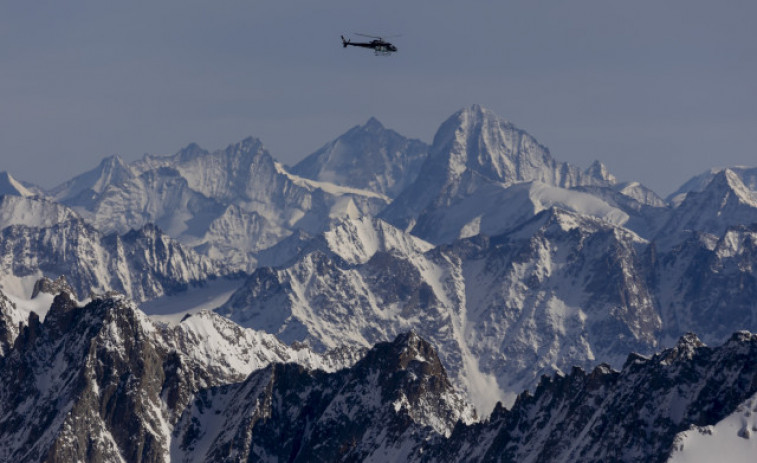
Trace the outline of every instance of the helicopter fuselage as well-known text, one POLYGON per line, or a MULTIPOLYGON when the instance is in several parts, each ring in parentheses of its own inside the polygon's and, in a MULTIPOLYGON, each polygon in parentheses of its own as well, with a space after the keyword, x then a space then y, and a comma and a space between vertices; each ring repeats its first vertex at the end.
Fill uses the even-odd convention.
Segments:
POLYGON ((352 46, 372 49, 378 54, 387 54, 398 51, 397 47, 390 43, 379 39, 373 40, 369 42, 354 42, 346 39, 342 36, 343 47, 352 46))

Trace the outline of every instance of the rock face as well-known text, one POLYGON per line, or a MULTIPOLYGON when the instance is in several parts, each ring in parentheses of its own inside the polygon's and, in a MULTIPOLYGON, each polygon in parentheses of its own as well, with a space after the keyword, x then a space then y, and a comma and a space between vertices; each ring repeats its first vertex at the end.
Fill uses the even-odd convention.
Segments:
POLYGON ((287 347, 271 336, 242 329, 210 313, 191 317, 175 327, 154 324, 131 303, 119 296, 96 298, 86 306, 80 307, 64 292, 56 297, 43 322, 33 314, 0 363, 0 457, 4 461, 166 461, 170 458, 171 430, 198 391, 241 381, 251 372, 274 362, 297 361, 306 366, 332 369, 344 367, 345 363, 287 347))
POLYGON ((496 399, 510 403, 519 391, 535 386, 541 375, 569 371, 574 364, 588 369, 599 360, 620 368, 628 352, 652 353, 661 346, 670 345, 685 332, 697 330, 708 343, 722 343, 732 332, 744 328, 757 331, 755 304, 757 280, 754 276, 756 232, 748 227, 735 227, 718 238, 703 234, 665 252, 626 229, 584 216, 554 209, 545 211, 511 232, 492 237, 476 236, 445 246, 376 246, 376 228, 395 243, 412 243, 411 236, 380 221, 347 222, 302 248, 300 257, 278 268, 259 268, 219 311, 240 324, 278 334, 287 342, 304 341, 321 350, 346 343, 366 347, 413 328, 436 348, 454 383, 465 391, 481 411, 488 409, 496 399))
POLYGON ((124 233, 131 229, 139 229, 149 223, 156 224, 183 243, 193 247, 205 255, 223 259, 229 264, 243 270, 255 266, 254 253, 277 243, 298 228, 315 233, 322 231, 332 217, 353 214, 373 214, 386 205, 387 198, 376 193, 315 182, 294 176, 272 158, 259 140, 248 138, 223 150, 208 152, 193 144, 169 157, 148 156, 130 165, 115 157, 104 160, 99 167, 73 179, 49 192, 55 199, 74 208, 87 220, 102 231, 124 233))
POLYGON ((376 344, 357 361, 338 355, 320 356, 307 349, 286 347, 270 335, 243 329, 207 311, 174 325, 155 324, 122 296, 97 297, 81 308, 64 291, 56 297, 43 323, 33 314, 4 356, 0 357, 0 458, 4 461, 396 461, 664 461, 680 444, 680 433, 694 427, 712 426, 735 412, 757 392, 757 335, 737 332, 723 347, 707 348, 693 335, 684 336, 676 346, 651 357, 630 355, 620 372, 601 365, 588 374, 576 367, 569 374, 544 377, 534 392, 521 394, 509 410, 498 405, 488 420, 480 423, 447 378, 444 367, 431 345, 414 333, 403 333, 390 342, 376 344))
POLYGON ((296 365, 274 365, 251 375, 242 383, 202 391, 177 425, 175 448, 179 461, 358 461, 405 460, 422 445, 424 438, 448 434, 461 418, 472 418, 466 406, 454 392, 435 353, 427 343, 413 334, 400 336, 392 342, 377 345, 361 360, 351 368, 328 374, 318 371, 309 371, 296 365))
POLYGON ((44 277, 37 281, 34 286, 31 298, 34 299, 43 292, 54 296, 62 292, 66 292, 74 296, 75 292, 68 283, 64 275, 62 275, 54 280, 44 277))
POLYGON ((15 306, 1 290, 0 292, 0 358, 4 356, 10 350, 19 334, 21 318, 15 306))
MULTIPOLYGON (((619 183, 599 161, 584 171, 558 161, 530 135, 483 108, 474 105, 455 114, 441 126, 431 147, 409 140, 371 120, 324 147, 293 168, 298 175, 279 164, 254 137, 210 153, 193 144, 171 156, 148 156, 130 164, 117 157, 43 195, 37 189, 0 174, 0 460, 97 461, 382 460, 423 461, 660 461, 690 442, 692 432, 749 418, 754 408, 754 336, 742 332, 714 350, 683 333, 696 332, 706 344, 720 344, 739 330, 757 331, 757 211, 757 170, 745 168, 715 169, 687 182, 668 203, 637 182, 619 183), (172 325, 152 322, 114 289, 137 301, 146 301, 239 271, 248 272, 247 281, 217 312, 200 312, 172 325), (488 421, 474 424, 468 400, 485 416, 502 400, 488 421), (88 305, 82 308, 74 299, 98 293, 88 305), (653 357, 664 346, 677 346, 653 357)), ((743 424, 737 437, 744 442, 754 430, 743 424)))
POLYGON ((537 181, 562 188, 583 185, 611 185, 615 180, 602 168, 595 167, 586 172, 553 159, 548 150, 528 134, 486 109, 476 105, 460 110, 441 125, 435 137, 429 155, 421 169, 422 173, 380 216, 401 229, 415 230, 415 234, 423 238, 433 227, 433 223, 426 224, 427 215, 474 195, 481 189, 496 184, 504 187, 517 182, 537 181))
MULTIPOLYGON (((629 351, 651 352, 657 344, 661 325, 652 294, 645 278, 644 242, 628 231, 580 216, 550 209, 516 232, 492 238, 478 237, 463 240, 453 246, 407 245, 382 248, 375 245, 374 234, 365 231, 370 222, 346 222, 326 240, 329 246, 314 246, 299 259, 281 268, 260 268, 218 311, 245 326, 276 333, 287 342, 305 341, 319 350, 347 343, 367 347, 413 328, 437 349, 455 384, 463 388, 482 411, 530 386, 544 373, 577 365, 590 366, 596 358, 609 359, 619 366, 629 351), (356 259, 351 249, 373 250, 356 259)), ((403 232, 377 220, 371 223, 398 244, 403 232)), ((413 242, 408 234, 404 243, 413 242)))
POLYGON ((757 194, 743 183, 740 177, 730 169, 726 169, 714 175, 709 183, 700 191, 690 191, 675 209, 671 211, 668 221, 662 225, 657 234, 658 240, 665 241, 685 233, 698 232, 704 232, 721 236, 730 227, 736 225, 749 225, 757 222, 757 194))
POLYGON ((697 330, 703 339, 709 344, 721 342, 737 329, 755 330, 757 319, 757 308, 754 302, 757 295, 757 275, 755 265, 757 261, 757 227, 751 226, 733 226, 720 236, 698 233, 668 252, 654 254, 654 284, 667 339, 678 337, 683 332, 697 330))
POLYGON ((257 456, 301 454, 301 462, 317 458, 358 458, 383 450, 409 451, 405 444, 420 445, 417 435, 447 435, 461 418, 471 422, 471 410, 453 390, 431 346, 414 334, 404 335, 393 342, 377 346, 351 367, 356 359, 342 352, 319 356, 306 349, 293 349, 282 344, 272 336, 245 330, 209 312, 194 316, 175 326, 156 325, 120 295, 96 299, 82 308, 63 291, 54 301, 43 323, 33 314, 0 363, 0 459, 43 461, 199 461, 239 460, 257 456), (199 444, 209 446, 200 454, 199 444))
POLYGON ((150 299, 214 278, 232 273, 228 267, 184 248, 153 225, 148 225, 120 236, 114 233, 105 235, 79 218, 74 218, 48 227, 10 226, 0 231, 0 252, 4 257, 0 265, 3 275, 0 280, 13 276, 19 278, 64 275, 78 297, 84 298, 91 292, 104 292, 110 290, 122 292, 139 301, 150 299))
POLYGON ((371 118, 365 125, 354 127, 346 133, 305 158, 291 169, 294 174, 310 179, 372 191, 394 198, 406 187, 415 180, 428 153, 429 146, 418 140, 407 139, 396 132, 385 128, 377 119, 371 118))
POLYGON ((739 332, 720 348, 707 348, 693 335, 684 336, 675 347, 649 358, 631 355, 619 373, 601 365, 588 374, 577 368, 566 376, 544 378, 533 394, 522 394, 510 410, 497 408, 488 422, 467 427, 459 427, 443 445, 423 454, 423 461, 491 461, 508 462, 529 461, 544 462, 561 461, 612 462, 666 462, 678 444, 677 434, 693 427, 704 427, 714 425, 735 411, 757 391, 757 336, 739 332))

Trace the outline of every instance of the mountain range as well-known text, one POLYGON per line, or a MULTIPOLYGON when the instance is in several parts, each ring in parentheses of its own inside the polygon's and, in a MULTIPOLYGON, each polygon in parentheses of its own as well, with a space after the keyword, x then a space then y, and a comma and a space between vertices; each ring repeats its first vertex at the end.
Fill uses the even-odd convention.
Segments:
POLYGON ((255 137, 210 152, 192 143, 171 156, 146 155, 130 164, 115 155, 59 186, 47 190, 0 174, 0 369, 9 377, 0 384, 2 459, 61 461, 233 461, 274 459, 292 461, 634 461, 689 457, 687 443, 712 447, 722 440, 691 433, 737 422, 739 444, 751 445, 748 410, 757 391, 754 351, 757 318, 755 261, 757 238, 757 176, 754 168, 736 167, 708 171, 688 181, 666 200, 637 182, 619 182, 599 160, 584 170, 557 160, 533 136, 479 105, 460 110, 442 123, 431 145, 404 137, 373 119, 352 129, 291 167, 279 163, 255 137), (188 302, 220 281, 233 289, 207 304, 188 302), (140 304, 162 315, 145 315, 140 304))

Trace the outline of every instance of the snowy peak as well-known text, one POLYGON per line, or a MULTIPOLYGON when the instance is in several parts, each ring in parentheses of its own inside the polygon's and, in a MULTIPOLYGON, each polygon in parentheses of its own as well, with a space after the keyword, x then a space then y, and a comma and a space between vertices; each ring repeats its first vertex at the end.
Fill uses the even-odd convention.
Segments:
POLYGON ((182 150, 173 157, 171 165, 186 179, 190 188, 203 194, 207 197, 218 200, 232 201, 238 198, 253 199, 255 195, 255 187, 252 183, 265 181, 270 183, 270 177, 275 175, 274 159, 265 148, 259 138, 249 137, 238 143, 229 145, 224 149, 210 153, 193 144, 182 150))
POLYGON ((15 225, 22 225, 34 227, 49 227, 69 220, 78 219, 78 215, 71 209, 55 202, 46 200, 39 197, 26 197, 6 195, 0 197, 0 229, 15 225))
MULTIPOLYGON (((224 265, 185 248, 153 226, 147 226, 139 230, 133 230, 122 236, 115 234, 105 235, 76 217, 63 222, 41 227, 15 225, 5 228, 0 235, 0 247, 3 251, 5 259, 0 264, 0 283, 14 287, 16 282, 32 279, 31 284, 45 274, 55 278, 62 274, 81 298, 92 291, 99 292, 117 290, 137 300, 143 301, 185 288, 189 285, 200 284, 207 279, 230 274, 231 270, 224 265)), ((13 294, 25 298, 29 294, 13 294)))
MULTIPOLYGON (((493 187, 505 188, 514 184, 526 182, 538 182, 551 186, 566 188, 582 185, 610 186, 616 181, 602 165, 595 163, 586 173, 566 163, 561 163, 553 159, 547 148, 526 132, 481 106, 474 105, 457 112, 443 123, 437 132, 429 154, 416 181, 406 189, 380 215, 394 225, 415 232, 417 227, 422 231, 419 236, 425 237, 425 233, 435 234, 430 231, 441 226, 446 222, 438 217, 440 208, 453 208, 469 197, 472 203, 483 205, 496 205, 491 200, 493 187)), ((470 204, 464 208, 470 210, 470 204)))
POLYGON ((198 144, 193 142, 188 145, 177 153, 174 157, 180 162, 189 162, 200 157, 208 155, 209 153, 208 151, 200 147, 198 144))
POLYGON ((0 195, 9 195, 25 197, 30 197, 35 195, 35 193, 11 176, 7 171, 0 172, 0 195))
POLYGON ((363 131, 370 132, 381 132, 384 128, 383 124, 379 120, 374 117, 370 117, 368 121, 361 127, 363 131))
POLYGON ((97 167, 66 182, 51 190, 49 194, 58 201, 74 205, 84 205, 90 202, 97 195, 103 194, 110 185, 123 185, 134 177, 134 173, 128 164, 123 161, 118 155, 113 155, 102 160, 97 167))
POLYGON ((658 232, 658 236, 674 237, 678 234, 692 232, 703 232, 718 235, 722 235, 730 226, 742 224, 747 225, 757 222, 757 195, 744 185, 739 175, 730 169, 725 169, 713 175, 710 181, 702 191, 690 191, 680 203, 671 213, 670 218, 658 232))
POLYGON ((707 188, 707 187, 717 175, 727 170, 736 175, 749 190, 754 192, 757 191, 757 168, 753 168, 741 166, 736 166, 727 168, 714 168, 692 178, 685 183, 677 190, 668 197, 668 201, 675 206, 679 205, 689 193, 700 192, 707 188))
POLYGON ((77 208, 82 217, 101 231, 123 233, 153 223, 181 242, 214 259, 224 259, 237 270, 249 270, 255 266, 255 253, 274 245, 298 229, 314 234, 322 232, 333 218, 373 215, 390 200, 380 193, 305 179, 292 174, 276 161, 257 138, 249 137, 239 142, 209 153, 193 143, 172 156, 147 156, 127 167, 116 157, 105 159, 98 168, 65 184, 56 191, 56 197, 77 208))
POLYGON ((711 190, 732 192, 736 197, 739 202, 749 205, 753 207, 757 207, 757 201, 752 191, 744 183, 739 175, 730 169, 725 169, 715 175, 705 191, 711 190))
POLYGON ((538 180, 553 185, 567 187, 583 184, 614 184, 614 179, 601 164, 595 163, 585 174, 571 166, 555 161, 550 154, 548 149, 539 143, 535 138, 494 113, 478 105, 474 105, 457 112, 442 124, 434 139, 430 159, 446 163, 446 169, 450 178, 460 177, 467 171, 480 175, 489 180, 504 183, 538 180))
POLYGON ((368 217, 364 217, 357 219, 345 220, 324 233, 324 237, 330 250, 351 264, 365 263, 377 252, 396 252, 406 255, 422 253, 431 249, 433 245, 400 230, 379 219, 368 217))
POLYGON ((611 174, 606 166, 598 160, 595 160, 590 166, 590 167, 586 169, 585 174, 591 178, 597 179, 601 182, 606 182, 612 184, 617 182, 616 178, 611 174))
POLYGON ((418 176, 420 166, 427 156, 428 146, 420 141, 406 138, 394 131, 387 129, 375 118, 371 118, 362 126, 353 127, 346 133, 305 158, 292 168, 292 172, 305 178, 372 191, 394 197, 418 176))

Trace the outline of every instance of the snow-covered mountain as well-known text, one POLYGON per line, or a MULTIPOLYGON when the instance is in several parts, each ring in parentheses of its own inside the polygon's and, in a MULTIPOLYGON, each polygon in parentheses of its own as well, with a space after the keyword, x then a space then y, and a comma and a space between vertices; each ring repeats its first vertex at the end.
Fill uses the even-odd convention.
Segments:
POLYGON ((49 192, 55 199, 72 207, 100 231, 124 233, 131 229, 138 229, 149 223, 156 224, 181 242, 208 256, 225 260, 227 264, 243 270, 255 267, 255 252, 271 246, 298 229, 314 233, 322 231, 332 218, 377 213, 389 200, 381 194, 301 178, 291 174, 268 153, 259 140, 249 138, 223 150, 208 152, 193 144, 170 157, 148 156, 132 164, 127 164, 117 157, 107 158, 95 169, 79 176, 49 192))
MULTIPOLYGON (((0 360, 0 459, 7 461, 345 461, 665 461, 672 453, 687 449, 695 429, 721 429, 730 434, 715 437, 720 442, 735 432, 743 441, 752 434, 746 423, 735 429, 720 425, 737 416, 752 416, 742 408, 757 392, 757 334, 737 333, 723 347, 707 348, 693 335, 684 336, 676 346, 651 357, 630 355, 619 372, 603 364, 588 374, 576 367, 567 374, 543 378, 534 392, 521 393, 510 410, 497 406, 487 421, 480 422, 455 390, 432 346, 414 333, 401 334, 391 342, 377 344, 360 358, 318 355, 306 349, 286 347, 270 335, 240 328, 208 311, 173 325, 156 324, 122 296, 97 297, 81 307, 64 291, 56 296, 43 322, 33 314, 0 360)), ((0 316, 5 307, 0 297, 0 316)))
POLYGON ((254 137, 210 153, 193 143, 172 156, 147 156, 130 164, 116 156, 45 194, 4 174, 0 184, 0 459, 202 461, 276 458, 289 460, 528 461, 665 460, 674 448, 678 458, 688 458, 686 448, 706 443, 694 427, 742 424, 754 393, 753 335, 738 334, 722 348, 708 349, 688 335, 673 350, 654 357, 627 356, 631 352, 649 356, 690 331, 717 345, 739 330, 757 331, 757 169, 717 169, 695 177, 666 202, 638 182, 619 183, 599 161, 584 171, 554 159, 531 135, 482 107, 470 106, 453 115, 439 129, 431 146, 405 138, 372 119, 319 149, 292 169, 282 166, 254 137), (87 296, 114 290, 146 303, 155 317, 148 318, 122 296, 87 296), (497 408, 489 420, 474 425, 468 400, 486 417, 499 399, 512 409, 497 408), (167 294, 200 284, 209 300, 190 302, 200 291, 169 298, 167 294), (246 280, 215 280, 238 270, 249 272, 246 280))
POLYGON ((38 189, 30 185, 25 185, 11 176, 8 172, 4 171, 0 173, 0 195, 6 195, 26 197, 31 197, 41 193, 38 189))
MULTIPOLYGON (((678 452, 686 450, 692 439, 681 434, 709 433, 714 443, 731 442, 732 446, 716 456, 718 460, 749 462, 755 456, 746 451, 754 447, 751 427, 746 419, 731 429, 718 424, 734 415, 751 416, 742 409, 757 392, 757 336, 744 332, 732 336, 724 346, 707 348, 693 335, 684 336, 675 347, 650 357, 631 355, 619 373, 602 364, 588 374, 577 368, 568 374, 544 378, 534 392, 521 395, 510 410, 498 407, 487 422, 467 427, 461 425, 445 443, 425 450, 418 461, 459 462, 579 461, 586 462, 666 462, 675 451, 676 457, 684 457, 678 452), (722 430, 728 434, 714 436, 714 429, 722 430)), ((672 461, 692 461, 682 458, 672 461)))
POLYGON ((700 190, 691 190, 670 213, 668 219, 657 232, 658 241, 667 242, 689 232, 704 232, 716 235, 722 235, 729 227, 737 225, 749 225, 757 223, 757 193, 746 186, 739 175, 730 169, 724 169, 711 176, 709 182, 700 190))
POLYGON ((399 336, 392 342, 377 345, 352 367, 335 373, 308 370, 296 365, 274 365, 250 375, 244 382, 202 391, 177 425, 172 453, 177 461, 217 461, 229 458, 234 461, 404 461, 419 449, 427 438, 448 435, 460 420, 468 421, 473 417, 470 410, 456 394, 432 348, 413 333, 399 336))
POLYGON ((429 146, 418 140, 408 139, 394 131, 386 128, 375 118, 371 118, 362 126, 356 126, 341 136, 327 144, 292 167, 291 172, 302 177, 376 192, 394 198, 407 186, 415 180, 428 153, 429 146))
POLYGON ((696 330, 700 332, 702 339, 709 343, 718 343, 736 329, 757 330, 757 240, 757 225, 732 227, 720 236, 705 234, 696 234, 668 252, 657 254, 653 251, 650 255, 655 268, 651 284, 654 286, 667 338, 672 340, 681 333, 696 330))
POLYGON ((510 401, 518 391, 535 386, 541 374, 568 370, 576 364, 587 368, 601 360, 619 368, 628 352, 652 353, 658 346, 669 345, 687 331, 699 331, 707 342, 719 343, 737 329, 757 330, 757 279, 754 274, 757 231, 744 227, 731 229, 720 237, 698 235, 665 252, 626 229, 592 217, 551 208, 506 233, 492 237, 479 235, 436 248, 379 220, 349 221, 300 247, 300 256, 279 267, 258 269, 218 312, 243 325, 275 333, 287 342, 307 342, 318 350, 344 344, 369 346, 411 329, 428 339, 438 352, 454 383, 463 389, 482 411, 496 400, 510 401), (391 236, 395 246, 376 245, 378 236, 391 236))
POLYGON ((365 347, 391 338, 413 328, 437 349, 455 384, 461 386, 481 409, 489 408, 497 400, 504 400, 537 381, 542 373, 593 363, 598 358, 621 363, 629 351, 649 351, 656 345, 661 322, 646 282, 641 249, 646 243, 632 232, 586 217, 550 208, 516 231, 490 239, 480 236, 436 248, 378 220, 347 221, 323 240, 328 246, 311 246, 293 263, 279 268, 259 268, 218 312, 245 326, 277 334, 286 342, 305 341, 321 350, 346 343, 365 347), (391 242, 406 244, 389 247, 375 244, 376 235, 391 236, 391 242), (356 259, 354 249, 364 250, 356 259))
POLYGON ((216 278, 232 274, 232 270, 225 265, 187 249, 152 225, 120 235, 113 233, 106 235, 76 216, 60 222, 43 226, 11 225, 0 230, 0 286, 18 297, 28 297, 31 292, 31 284, 43 276, 55 278, 63 274, 80 299, 92 292, 100 293, 115 289, 139 301, 150 299, 216 278))
POLYGON ((346 443, 360 437, 363 451, 387 450, 406 440, 420 446, 419 433, 449 433, 460 418, 471 421, 471 411, 452 389, 436 356, 427 344, 415 335, 407 335, 390 345, 377 346, 350 369, 344 369, 358 360, 340 352, 319 356, 306 349, 286 347, 271 335, 245 330, 208 311, 171 326, 153 323, 129 301, 120 296, 96 297, 86 306, 78 306, 65 291, 56 297, 43 322, 33 313, 10 349, 0 360, 0 459, 7 461, 214 461, 222 454, 236 462, 235 454, 256 454, 258 441, 276 442, 276 448, 265 447, 266 453, 293 451, 282 439, 317 422, 321 433, 307 436, 313 444, 325 444, 328 436, 334 446, 319 451, 340 455, 346 443), (326 425, 341 428, 343 436, 324 434, 326 425), (362 426, 345 418, 362 416, 362 426), (199 444, 209 444, 208 453, 200 453, 199 444), (385 430, 392 429, 386 439, 378 439, 385 430))
POLYGON ((482 184, 474 194, 460 199, 447 206, 436 207, 423 213, 423 219, 412 228, 412 233, 436 244, 451 243, 457 239, 484 234, 491 236, 506 232, 531 219, 541 212, 554 207, 596 218, 617 226, 627 225, 632 216, 624 210, 625 204, 611 204, 599 195, 554 186, 538 181, 516 183, 506 187, 497 183, 482 184))
POLYGON ((73 210, 68 207, 52 201, 37 197, 34 198, 10 195, 0 195, 0 230, 13 225, 21 225, 31 227, 48 227, 68 221, 80 218, 73 210))
POLYGON ((730 170, 731 174, 736 175, 743 184, 752 191, 757 191, 757 168, 741 166, 734 166, 726 168, 714 168, 707 171, 692 178, 686 182, 666 199, 674 205, 678 205, 685 198, 688 193, 702 191, 710 184, 714 177, 726 170, 730 170))
MULTIPOLYGON (((496 184, 506 186, 518 182, 537 181, 563 188, 581 185, 612 185, 616 180, 601 166, 594 166, 584 172, 568 164, 556 161, 550 154, 548 149, 540 144, 530 135, 492 112, 477 105, 473 105, 456 113, 443 123, 436 134, 428 156, 416 181, 405 189, 380 216, 400 228, 411 230, 433 228, 434 224, 426 225, 427 215, 439 212, 463 199, 474 195, 481 189, 496 184)), ((425 239, 424 232, 415 234, 425 239)))

